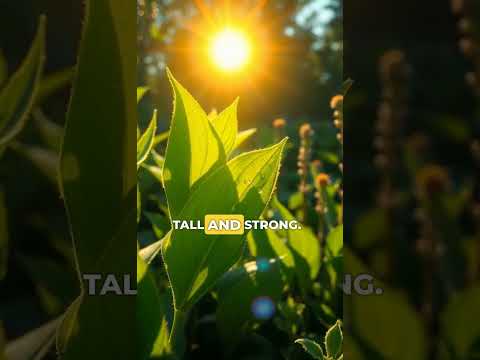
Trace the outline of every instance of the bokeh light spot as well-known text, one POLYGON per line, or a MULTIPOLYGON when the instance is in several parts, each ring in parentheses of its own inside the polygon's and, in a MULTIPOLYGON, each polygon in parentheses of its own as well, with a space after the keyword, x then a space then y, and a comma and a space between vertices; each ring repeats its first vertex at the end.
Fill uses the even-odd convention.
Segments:
POLYGON ((262 296, 253 300, 251 308, 252 313, 254 317, 260 320, 267 320, 273 317, 275 313, 275 304, 272 299, 266 296, 262 296))

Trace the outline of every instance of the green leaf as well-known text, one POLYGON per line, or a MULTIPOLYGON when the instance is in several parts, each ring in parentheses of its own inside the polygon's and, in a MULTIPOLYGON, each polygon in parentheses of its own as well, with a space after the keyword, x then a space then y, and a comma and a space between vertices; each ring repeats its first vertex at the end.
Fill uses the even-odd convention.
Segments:
POLYGON ((249 262, 226 273, 218 283, 218 305, 216 315, 216 321, 220 336, 223 340, 231 345, 237 343, 247 329, 263 320, 268 320, 272 316, 262 319, 252 313, 252 306, 255 300, 272 301, 275 305, 282 295, 283 283, 278 260, 261 258, 256 261, 249 262))
POLYGON ((257 129, 255 128, 251 128, 253 129, 250 129, 239 132, 236 138, 235 142, 234 149, 237 149, 239 147, 254 135, 257 131, 257 129))
POLYGON ((478 311, 472 309, 478 309, 480 294, 480 286, 478 283, 470 288, 456 294, 452 298, 441 315, 441 325, 443 337, 446 341, 454 350, 458 358, 465 359, 469 358, 470 352, 474 348, 474 344, 478 342, 480 331, 480 316, 478 311))
MULTIPOLYGON (((306 227, 302 227, 301 229, 288 229, 287 232, 288 241, 287 243, 292 253, 295 263, 295 270, 300 284, 305 291, 310 285, 312 280, 316 278, 319 273, 321 258, 319 241, 310 229, 306 227)), ((273 204, 274 207, 279 211, 280 215, 284 220, 291 221, 296 220, 294 216, 275 198, 273 204)))
POLYGON ((232 104, 218 115, 213 117, 211 121, 215 129, 223 144, 224 151, 227 158, 233 150, 235 146, 237 136, 238 128, 237 112, 238 104, 238 97, 232 104))
POLYGON ((149 155, 153 145, 155 138, 156 131, 157 125, 157 113, 155 110, 149 125, 144 134, 140 138, 137 143, 137 168, 146 160, 149 155))
POLYGON ((37 293, 38 298, 41 302, 44 310, 47 314, 56 315, 65 310, 65 306, 76 296, 76 275, 72 268, 66 266, 62 263, 48 258, 36 256, 32 257, 20 255, 18 262, 29 276, 35 285, 35 289, 37 293))
POLYGON ((6 275, 7 270, 8 254, 8 237, 7 210, 5 205, 5 201, 3 192, 0 188, 0 282, 6 275))
MULTIPOLYGON (((196 188, 181 213, 171 219, 203 221, 206 214, 243 214, 246 219, 258 219, 263 212, 269 201, 274 190, 279 170, 282 151, 286 143, 286 139, 273 147, 243 154, 233 159, 217 170, 196 188)), ((239 258, 244 244, 245 235, 207 235, 203 232, 172 230, 171 236, 163 242, 162 251, 163 257, 174 294, 176 310, 185 310, 195 303, 239 258)))
POLYGON ((46 99, 61 89, 65 87, 70 84, 73 78, 74 72, 73 68, 67 68, 45 76, 41 79, 37 95, 35 101, 36 104, 40 104, 46 99))
POLYGON ((44 16, 41 16, 39 22, 37 33, 28 54, 18 69, 9 80, 7 84, 0 92, 0 152, 23 128, 28 118, 29 113, 34 103, 38 90, 43 69, 45 54, 45 26, 46 20, 44 16))
POLYGON ((147 87, 137 87, 136 98, 138 103, 142 100, 145 95, 149 90, 149 88, 147 87))
POLYGON ((61 146, 63 135, 63 127, 54 122, 47 117, 39 108, 34 109, 32 113, 35 124, 39 131, 43 141, 50 149, 59 152, 61 148, 61 146))
POLYGON ((316 342, 309 339, 303 338, 304 339, 299 339, 295 340, 295 343, 300 344, 307 353, 313 358, 319 360, 324 360, 325 358, 321 346, 317 343, 316 342))
POLYGON ((343 338, 343 334, 341 328, 341 324, 338 319, 337 322, 331 327, 328 330, 325 337, 325 347, 327 352, 327 356, 331 357, 335 359, 341 354, 342 350, 343 338))
POLYGON ((329 251, 329 254, 334 257, 339 256, 341 255, 343 247, 343 225, 340 225, 330 231, 327 237, 326 242, 327 247, 329 251))
POLYGON ((155 234, 155 236, 159 239, 163 238, 168 231, 170 231, 170 220, 165 216, 161 214, 157 213, 152 213, 146 212, 145 214, 147 219, 149 220, 152 225, 152 228, 155 234))
POLYGON ((139 251, 139 256, 148 264, 150 264, 160 252, 164 241, 166 241, 171 235, 171 231, 169 231, 163 238, 143 248, 139 251))
POLYGON ((156 136, 155 135, 154 147, 155 147, 159 144, 167 140, 168 140, 169 135, 169 131, 166 131, 161 133, 156 136))
POLYGON ((168 71, 168 75, 174 91, 174 109, 166 152, 163 176, 169 208, 172 217, 176 217, 185 205, 191 194, 194 184, 212 169, 216 164, 220 166, 225 163, 225 151, 219 137, 204 111, 196 101, 180 83, 168 71))
MULTIPOLYGON (((172 301, 172 297, 170 292, 166 293, 163 293, 159 295, 160 303, 160 307, 161 319, 160 330, 157 337, 152 350, 150 359, 164 358, 167 359, 179 359, 174 354, 175 350, 178 353, 182 353, 184 349, 173 349, 172 345, 169 340, 170 336, 171 327, 173 320, 172 301)), ((183 343, 186 339, 182 339, 183 343)))
MULTIPOLYGON (((352 296, 344 297, 347 301, 350 315, 351 333, 363 343, 367 344, 378 353, 382 358, 396 360, 419 360, 427 358, 426 336, 424 327, 415 310, 410 304, 405 294, 392 288, 388 288, 383 284, 375 280, 375 287, 383 289, 382 296, 365 296, 352 292, 352 296)), ((344 248, 346 273, 351 274, 353 279, 362 274, 371 274, 371 272, 348 248, 344 248)))
MULTIPOLYGON (((136 321, 137 327, 136 334, 137 354, 136 359, 148 359, 154 348, 156 341, 160 341, 160 336, 162 324, 165 315, 162 310, 159 294, 153 275, 149 271, 148 266, 141 258, 137 257, 137 291, 136 304, 137 312, 136 321)), ((162 347, 168 345, 163 343, 162 347)))
MULTIPOLYGON (((75 79, 66 124, 60 160, 60 177, 70 226, 80 279, 83 274, 112 274, 121 283, 126 274, 135 282, 136 259, 131 255, 137 252, 135 199, 136 195, 136 100, 135 96, 136 80, 136 16, 135 4, 128 0, 92 0, 86 2, 85 19, 75 79)), ((131 336, 135 331, 135 298, 130 296, 120 296, 110 293, 104 296, 87 294, 86 283, 82 282, 79 296, 69 308, 58 331, 57 350, 62 359, 106 359, 135 358, 136 352, 131 336)))
POLYGON ((247 240, 249 249, 252 256, 259 258, 276 259, 280 261, 282 271, 288 279, 289 279, 294 267, 294 259, 292 254, 288 247, 282 239, 273 230, 267 229, 266 230, 254 229, 247 234, 247 240))
POLYGON ((388 236, 389 232, 389 225, 387 211, 381 208, 376 208, 363 212, 359 216, 353 227, 353 241, 356 248, 362 249, 366 249, 377 244, 388 236))
POLYGON ((40 327, 7 344, 5 351, 5 357, 9 360, 39 360, 44 358, 49 351, 55 340, 55 332, 59 324, 61 319, 55 319, 40 327))
POLYGON ((13 149, 30 161, 43 175, 47 177, 51 184, 57 187, 58 185, 58 154, 51 150, 46 149, 36 146, 25 145, 20 143, 15 142, 11 144, 12 149, 13 149))

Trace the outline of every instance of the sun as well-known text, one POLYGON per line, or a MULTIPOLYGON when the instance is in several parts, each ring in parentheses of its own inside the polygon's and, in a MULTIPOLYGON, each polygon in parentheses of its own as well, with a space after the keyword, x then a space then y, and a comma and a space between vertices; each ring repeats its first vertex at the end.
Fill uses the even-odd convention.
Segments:
POLYGON ((210 47, 210 55, 215 65, 221 70, 227 72, 232 72, 237 71, 245 67, 249 63, 251 55, 251 44, 247 36, 242 32, 238 30, 230 28, 226 28, 213 36, 210 47))

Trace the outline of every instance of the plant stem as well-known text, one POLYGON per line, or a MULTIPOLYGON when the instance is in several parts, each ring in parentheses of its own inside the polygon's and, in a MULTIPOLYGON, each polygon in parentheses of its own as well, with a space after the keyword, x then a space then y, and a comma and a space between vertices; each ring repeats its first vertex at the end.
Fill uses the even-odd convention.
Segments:
POLYGON ((174 351, 177 355, 182 355, 185 351, 186 344, 185 341, 185 325, 187 317, 187 313, 179 309, 175 309, 174 314, 174 318, 169 340, 172 347, 174 351))

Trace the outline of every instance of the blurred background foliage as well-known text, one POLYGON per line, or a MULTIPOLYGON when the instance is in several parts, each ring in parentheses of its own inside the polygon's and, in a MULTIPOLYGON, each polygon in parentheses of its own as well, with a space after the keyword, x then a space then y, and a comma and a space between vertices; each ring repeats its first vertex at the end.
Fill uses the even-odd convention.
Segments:
POLYGON ((78 283, 74 268, 72 246, 63 204, 56 179, 57 160, 67 106, 72 68, 75 64, 83 14, 83 5, 81 1, 2 1, 0 5, 0 62, 5 65, 5 74, 8 78, 17 70, 27 53, 35 34, 40 15, 45 14, 47 18, 46 59, 41 85, 43 95, 37 97, 34 108, 23 131, 5 151, 0 160, 0 187, 4 192, 8 234, 8 262, 6 277, 0 281, 0 321, 3 325, 6 340, 10 341, 43 324, 64 312, 65 308, 78 294, 78 283))
POLYGON ((362 2, 346 1, 344 8, 344 33, 345 39, 344 72, 356 82, 345 102, 345 174, 345 204, 346 242, 356 255, 345 256, 346 273, 370 272, 383 282, 385 295, 369 299, 355 296, 345 298, 345 327, 349 338, 344 346, 346 359, 474 359, 479 357, 480 329, 477 325, 479 296, 480 255, 478 174, 478 123, 478 29, 480 22, 478 2, 466 0, 429 2, 405 1, 400 2, 371 0, 362 2))
MULTIPOLYGON (((335 136, 329 99, 341 89, 342 73, 342 16, 340 4, 335 1, 213 1, 208 4, 222 10, 229 2, 233 18, 242 19, 251 16, 250 25, 264 52, 256 66, 234 79, 215 71, 195 50, 195 43, 201 40, 193 30, 204 22, 194 1, 165 1, 138 2, 139 84, 150 86, 152 90, 142 104, 141 119, 148 119, 153 103, 159 110, 159 131, 167 129, 171 110, 171 94, 165 76, 165 66, 169 66, 207 109, 222 108, 237 96, 241 98, 239 118, 242 128, 257 127, 258 133, 248 146, 254 147, 271 143, 279 136, 271 125, 274 118, 286 119, 286 127, 279 130, 292 136, 292 148, 300 147, 299 126, 308 122, 315 131, 312 159, 324 159, 326 168, 331 170, 334 182, 338 185, 339 144, 335 136)), ((5 337, 9 341, 61 314, 77 294, 70 236, 56 179, 56 163, 69 95, 71 69, 75 64, 84 8, 81 0, 21 0, 1 2, 0 7, 0 43, 2 68, 10 76, 18 67, 32 42, 39 16, 44 13, 47 18, 47 56, 44 75, 45 96, 38 102, 26 127, 14 144, 7 149, 0 160, 0 185, 4 193, 8 235, 8 270, 0 285, 0 319, 5 337)), ((283 172, 280 199, 285 203, 298 191, 297 152, 289 151, 283 172)), ((294 299, 282 305, 286 317, 292 318, 285 324, 302 320, 297 317, 303 306, 294 299)), ((309 215, 317 220, 313 203, 309 215)), ((298 330, 289 328, 292 339, 298 330)), ((320 328, 322 335, 327 328, 326 324, 320 328)), ((342 308, 337 295, 336 307, 342 308)), ((331 312, 331 325, 336 320, 331 312)), ((263 347, 261 339, 257 339, 259 347, 263 347)))

